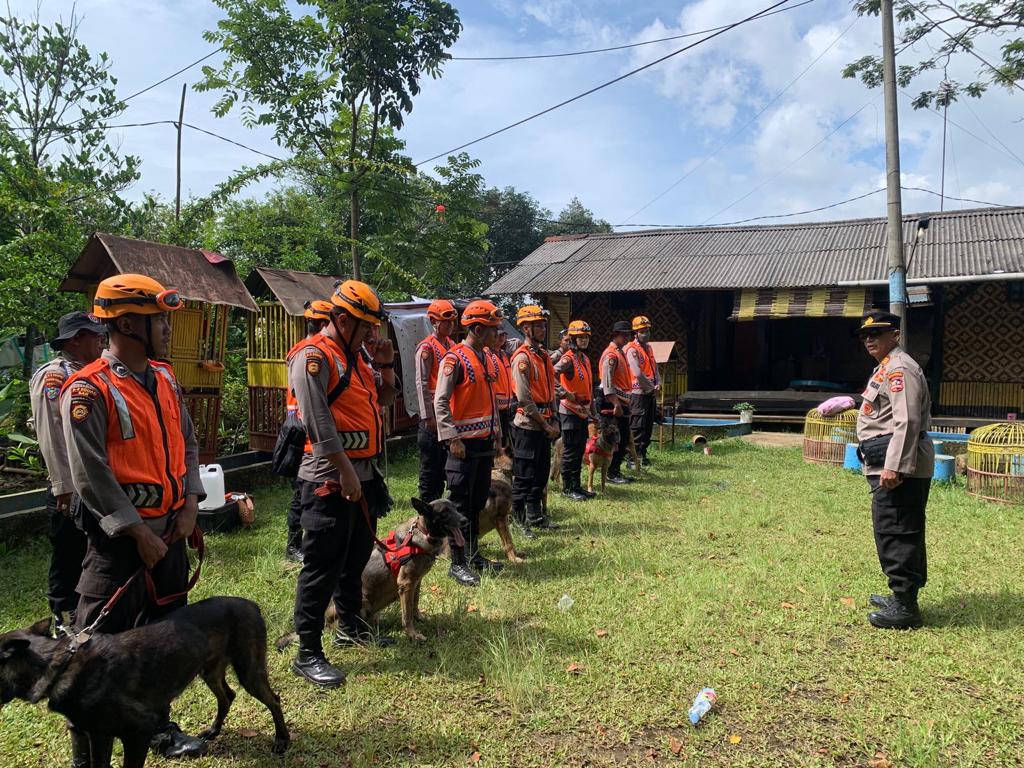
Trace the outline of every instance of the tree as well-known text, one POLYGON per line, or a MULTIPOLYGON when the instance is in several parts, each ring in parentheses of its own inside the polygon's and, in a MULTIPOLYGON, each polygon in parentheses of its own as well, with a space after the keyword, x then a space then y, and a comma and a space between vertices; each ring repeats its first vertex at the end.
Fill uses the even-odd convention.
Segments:
POLYGON ((299 5, 312 9, 312 15, 293 16, 287 0, 214 0, 228 15, 204 38, 222 47, 226 56, 221 68, 204 67, 204 79, 196 89, 224 91, 213 111, 222 117, 238 104, 244 124, 273 126, 277 142, 299 154, 315 155, 337 180, 349 201, 348 222, 353 276, 361 277, 360 240, 361 196, 376 183, 376 143, 383 127, 399 130, 410 111, 424 74, 437 78, 448 47, 454 43, 462 27, 456 10, 443 0, 298 0, 299 5), (365 122, 368 132, 359 130, 365 122))
POLYGON ((517 191, 512 186, 502 189, 494 188, 484 191, 481 202, 481 209, 489 227, 487 237, 489 245, 486 273, 481 282, 481 290, 515 267, 520 261, 542 244, 545 236, 546 218, 550 217, 550 212, 541 207, 538 202, 527 193, 517 191))
POLYGON ((118 194, 137 179, 138 160, 121 154, 107 142, 108 121, 123 111, 123 104, 117 99, 108 57, 103 53, 95 60, 77 38, 78 20, 73 14, 68 23, 43 26, 37 18, 25 22, 11 16, 0 18, 0 152, 0 317, 16 318, 25 331, 25 377, 30 373, 32 357, 40 327, 51 326, 70 302, 56 300, 58 283, 83 245, 87 231, 98 228, 115 229, 126 207, 118 194))
POLYGON ((612 226, 606 221, 602 219, 595 219, 594 214, 582 204, 578 197, 574 196, 561 212, 555 222, 545 222, 544 237, 563 235, 609 233, 613 231, 612 226))
MULTIPOLYGON (((926 73, 942 71, 943 76, 940 82, 918 94, 913 103, 914 109, 947 106, 962 93, 978 98, 993 84, 1018 89, 1024 76, 1024 0, 980 0, 959 5, 945 0, 894 0, 895 19, 901 24, 900 45, 910 45, 937 31, 944 36, 930 56, 912 65, 900 65, 897 69, 897 83, 905 89, 916 79, 926 73), (966 83, 949 80, 945 73, 951 59, 967 55, 978 64, 976 79, 966 83), (975 52, 977 42, 1001 39, 1001 58, 995 62, 980 59, 975 52)), ((882 65, 880 55, 867 55, 845 66, 843 76, 849 78, 858 77, 870 88, 878 87, 882 82, 882 65)), ((858 15, 879 15, 881 0, 855 0, 854 7, 858 15)))

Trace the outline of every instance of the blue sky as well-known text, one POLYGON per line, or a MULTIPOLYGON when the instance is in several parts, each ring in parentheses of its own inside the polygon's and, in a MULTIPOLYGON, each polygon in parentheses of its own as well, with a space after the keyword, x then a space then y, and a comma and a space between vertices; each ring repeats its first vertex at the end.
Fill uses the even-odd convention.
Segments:
MULTIPOLYGON (((848 0, 817 0, 810 5, 744 26, 565 108, 470 148, 488 184, 527 191, 556 213, 574 195, 611 223, 723 223, 751 217, 805 210, 866 193, 885 184, 881 95, 839 75, 844 64, 877 48, 881 23, 874 17, 856 20, 848 0)), ((492 62, 450 61, 441 80, 426 82, 401 135, 416 162, 558 102, 681 47, 685 40, 590 56, 532 61, 492 62)), ((719 26, 762 9, 769 0, 718 0, 635 2, 624 0, 476 0, 458 3, 465 29, 452 52, 457 56, 551 53, 635 42, 719 26)), ((94 53, 108 52, 123 94, 141 89, 212 50, 200 35, 215 25, 220 11, 208 0, 77 0, 82 37, 94 53)), ((1024 94, 997 89, 980 101, 952 105, 946 172, 947 194, 1002 203, 1018 203, 1024 180, 1020 120, 1024 113, 1024 94)), ((907 98, 900 96, 904 184, 939 190, 942 119, 933 113, 911 110, 907 98)), ((259 163, 260 157, 202 134, 185 133, 184 190, 201 196, 241 166, 259 163)), ((171 125, 116 131, 122 149, 143 158, 142 177, 131 196, 148 191, 173 196, 175 137, 171 125)), ((189 92, 185 120, 271 153, 279 153, 268 132, 244 129, 235 115, 217 120, 210 111, 216 95, 189 92)), ((122 122, 176 119, 181 82, 195 83, 199 72, 193 70, 131 101, 122 122)), ((835 209, 789 220, 884 216, 884 192, 835 209)), ((922 193, 906 193, 905 211, 938 210, 938 198, 922 193)), ((48 20, 70 11, 70 1, 43 0, 42 15, 48 20)), ((967 81, 981 65, 964 59, 949 74, 967 81)), ((12 0, 15 13, 29 14, 37 0, 12 0)), ((995 45, 980 51, 995 59, 995 45)), ((971 206, 949 201, 946 209, 971 206)))

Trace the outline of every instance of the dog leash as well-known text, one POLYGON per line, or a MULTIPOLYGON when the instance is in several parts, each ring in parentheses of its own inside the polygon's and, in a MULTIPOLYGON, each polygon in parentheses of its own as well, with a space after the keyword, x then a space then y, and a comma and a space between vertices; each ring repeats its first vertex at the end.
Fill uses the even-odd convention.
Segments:
MULTIPOLYGON (((358 502, 357 502, 363 515, 374 542, 383 549, 388 552, 394 552, 395 550, 390 548, 376 536, 365 497, 361 495, 358 502)), ((319 487, 315 489, 314 494, 319 497, 324 498, 336 493, 341 495, 341 486, 339 482, 332 480, 326 480, 319 487)))
MULTIPOLYGON (((104 605, 96 619, 87 627, 77 634, 62 624, 58 629, 71 640, 69 647, 72 656, 78 648, 88 642, 98 627, 133 584, 140 575, 144 575, 148 595, 155 604, 162 607, 174 602, 185 596, 195 587, 200 577, 202 565, 205 558, 205 543, 202 531, 197 524, 187 540, 190 547, 197 550, 197 563, 195 571, 189 580, 184 591, 163 597, 158 596, 150 570, 143 565, 133 573, 125 583, 120 586, 104 605)), ((164 535, 165 542, 170 535, 164 535)))

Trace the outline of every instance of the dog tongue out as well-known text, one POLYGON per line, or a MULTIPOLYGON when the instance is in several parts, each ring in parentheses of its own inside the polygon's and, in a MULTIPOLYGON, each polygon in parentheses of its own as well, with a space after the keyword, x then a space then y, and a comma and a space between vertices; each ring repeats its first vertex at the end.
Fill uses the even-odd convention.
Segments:
POLYGON ((456 546, 460 547, 464 547, 466 543, 464 537, 460 528, 455 528, 452 533, 452 538, 456 546))

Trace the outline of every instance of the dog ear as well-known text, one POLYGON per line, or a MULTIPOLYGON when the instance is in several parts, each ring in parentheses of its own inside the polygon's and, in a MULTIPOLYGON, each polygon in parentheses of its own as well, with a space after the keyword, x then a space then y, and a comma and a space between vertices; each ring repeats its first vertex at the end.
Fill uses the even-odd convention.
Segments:
POLYGON ((31 634, 47 637, 51 637, 52 617, 48 617, 39 621, 38 621, 29 627, 28 630, 31 634))
POLYGON ((6 661, 28 650, 30 646, 30 641, 22 637, 12 637, 0 642, 0 661, 6 661))
POLYGON ((429 517, 433 514, 433 510, 430 504, 417 497, 412 497, 410 501, 414 509, 422 516, 429 517))

